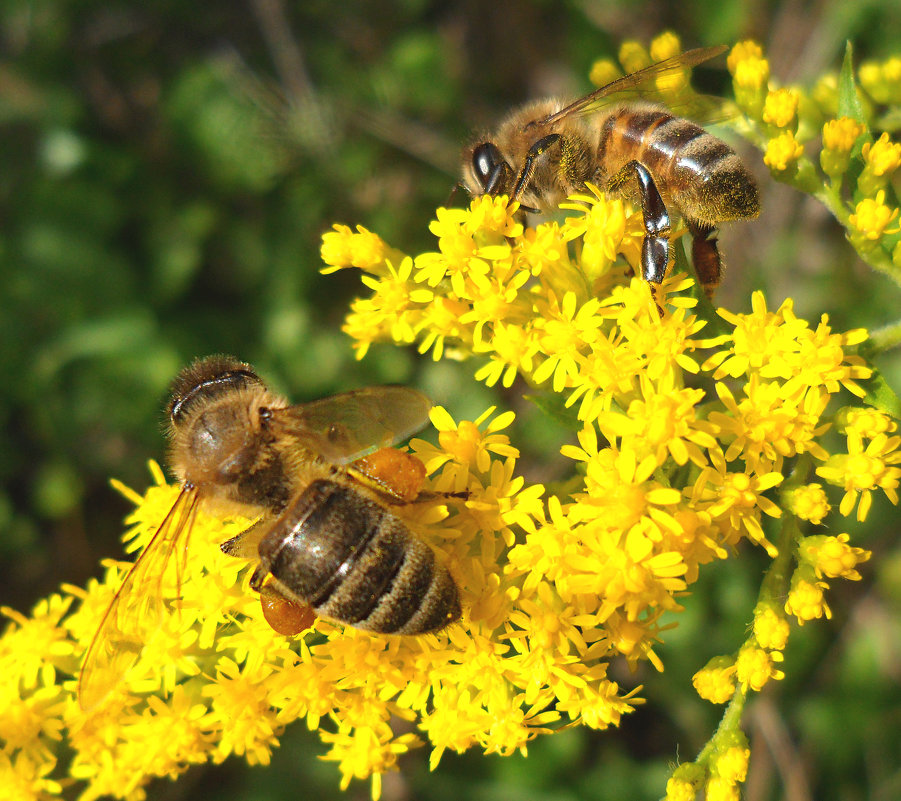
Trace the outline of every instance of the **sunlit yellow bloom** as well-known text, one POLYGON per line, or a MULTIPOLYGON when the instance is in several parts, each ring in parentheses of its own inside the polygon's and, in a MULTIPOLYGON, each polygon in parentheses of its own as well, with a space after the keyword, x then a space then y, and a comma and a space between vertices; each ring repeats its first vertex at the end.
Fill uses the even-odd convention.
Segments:
POLYGON ((794 165, 795 161, 803 155, 803 147, 796 139, 792 131, 786 130, 768 141, 764 155, 764 163, 774 171, 784 171, 794 165))
POLYGON ((322 236, 321 256, 327 267, 322 270, 323 273, 330 273, 343 268, 354 267, 377 274, 382 274, 386 259, 400 260, 398 251, 389 248, 382 239, 362 226, 357 226, 357 233, 352 232, 347 225, 334 224, 332 231, 322 236))
POLYGON ((822 617, 831 618, 831 611, 824 598, 824 591, 829 585, 825 582, 817 579, 813 568, 809 565, 803 565, 793 572, 789 594, 785 606, 786 613, 795 616, 801 625, 808 621, 822 617))
POLYGON ((652 61, 650 55, 645 47, 639 42, 635 40, 627 40, 622 43, 618 52, 618 59, 626 73, 630 73, 635 72, 649 65, 652 61))
POLYGON ((605 58, 596 60, 592 65, 589 72, 589 81, 596 87, 601 87, 607 85, 617 78, 622 76, 622 70, 610 59, 605 58))
POLYGON ((813 483, 794 488, 784 496, 788 510, 801 519, 809 521, 815 525, 819 525, 832 508, 821 484, 813 483))
POLYGON ((768 650, 784 650, 789 634, 789 625, 782 612, 771 603, 761 603, 755 608, 753 630, 755 638, 761 647, 768 650))
POLYGON ((532 371, 534 360, 540 348, 537 336, 519 326, 498 322, 494 325, 491 340, 474 346, 474 351, 490 354, 488 363, 475 374, 476 379, 484 381, 488 386, 493 386, 500 381, 505 388, 511 386, 518 373, 528 374, 532 371))
POLYGON ((610 442, 618 438, 626 442, 640 455, 653 454, 657 464, 662 466, 669 456, 679 465, 684 465, 690 460, 699 467, 706 467, 707 461, 703 449, 716 447, 716 423, 697 419, 695 406, 702 400, 704 393, 700 390, 684 389, 676 390, 669 386, 668 380, 661 381, 658 388, 645 379, 641 381, 642 397, 632 401, 625 414, 610 411, 598 413, 597 426, 610 442))
POLYGON ((786 128, 794 122, 798 108, 799 96, 797 91, 789 88, 782 88, 768 92, 765 100, 762 117, 764 121, 780 128, 786 128))
POLYGON ((717 754, 713 767, 713 772, 720 777, 730 782, 737 783, 744 782, 747 774, 750 751, 746 743, 733 745, 724 749, 717 754))
POLYGON ((823 147, 828 150, 839 152, 851 150, 857 139, 865 130, 864 126, 854 119, 847 117, 841 117, 826 122, 823 127, 823 147))
POLYGON ((791 392, 798 384, 810 387, 822 386, 831 394, 841 386, 862 397, 864 392, 855 380, 868 378, 872 372, 858 356, 846 353, 846 349, 866 339, 866 332, 859 328, 842 334, 833 333, 825 314, 816 329, 811 329, 808 323, 794 316, 792 299, 786 299, 776 312, 769 312, 762 294, 756 291, 752 296, 752 315, 734 314, 721 308, 718 313, 735 326, 731 347, 720 349, 702 365, 704 369, 715 368, 714 377, 718 379, 758 374, 762 378, 785 379, 784 391, 791 392))
POLYGON ((877 103, 884 104, 898 103, 901 99, 901 56, 892 56, 883 62, 866 62, 860 65, 858 72, 861 84, 877 103))
POLYGON ((842 515, 849 516, 860 497, 857 515, 858 520, 865 520, 872 503, 871 491, 880 488, 894 505, 898 503, 897 487, 901 478, 901 468, 895 466, 901 463, 901 436, 877 435, 868 443, 853 431, 848 431, 848 453, 831 455, 825 465, 817 468, 817 474, 830 483, 844 488, 845 494, 839 508, 842 515))
POLYGON ((690 782, 682 778, 672 777, 667 781, 665 801, 695 801, 697 793, 695 786, 690 782))
POLYGON ((736 661, 736 677, 741 684, 758 692, 770 679, 781 680, 785 674, 774 665, 783 661, 784 657, 779 651, 767 651, 746 643, 739 651, 736 661))
POLYGON ((720 455, 711 467, 702 469, 690 492, 691 498, 702 505, 715 521, 728 524, 728 528, 735 531, 744 531, 751 540, 763 546, 771 557, 778 555, 775 546, 767 540, 760 522, 760 512, 773 517, 781 517, 781 509, 762 493, 782 483, 783 476, 775 470, 758 476, 748 473, 736 473, 728 471, 720 455))
POLYGON ((899 212, 898 208, 891 208, 884 203, 885 197, 885 190, 879 190, 874 198, 865 198, 858 203, 849 219, 850 225, 857 230, 851 236, 872 242, 881 238, 885 233, 894 233, 898 229, 889 229, 889 225, 898 217, 899 212))
POLYGON ((649 48, 652 61, 661 61, 677 55, 681 52, 681 45, 680 38, 673 31, 667 31, 658 35, 652 40, 649 48))
POLYGON ((687 762, 677 766, 667 784, 666 801, 693 801, 706 775, 705 768, 695 763, 687 762))
POLYGON ((734 782, 718 776, 714 776, 705 783, 705 801, 740 801, 741 794, 738 786, 734 782))
POLYGON ((890 434, 896 432, 898 423, 886 414, 871 407, 847 407, 836 413, 836 427, 842 432, 854 432, 857 436, 872 439, 881 434, 890 434))
POLYGON ((740 107, 755 117, 761 112, 765 100, 770 72, 769 62, 763 57, 761 47, 752 41, 745 41, 737 44, 733 47, 727 59, 727 65, 733 77, 736 101, 740 107))
POLYGON ((726 703, 733 695, 735 691, 735 662, 731 657, 723 656, 713 657, 701 670, 694 674, 692 681, 694 687, 699 696, 704 699, 716 704, 726 703))
POLYGON ((728 387, 721 383, 717 383, 717 392, 725 408, 725 413, 711 412, 709 421, 718 427, 722 440, 730 443, 725 455, 726 461, 733 461, 740 453, 757 470, 781 469, 784 458, 811 451, 818 459, 826 459, 829 455, 816 440, 829 426, 819 424, 829 400, 828 393, 818 388, 797 387, 787 395, 783 386, 777 382, 762 382, 754 374, 744 389, 745 397, 737 401, 728 387))
POLYGON ((846 117, 842 117, 825 122, 823 126, 822 136, 823 140, 823 149, 820 155, 820 163, 825 173, 834 178, 843 174, 847 171, 850 163, 850 153, 857 139, 865 130, 864 126, 852 118, 846 117))
POLYGON ((889 139, 888 133, 884 133, 873 143, 868 142, 863 145, 862 156, 867 167, 877 176, 887 176, 896 170, 901 163, 901 144, 893 142, 889 139))
POLYGON ((734 66, 729 66, 733 74, 737 89, 760 89, 765 87, 770 75, 768 60, 748 54, 733 60, 730 55, 730 60, 734 66))
POLYGON ((848 545, 849 536, 844 533, 837 536, 829 536, 823 535, 807 537, 800 542, 798 548, 800 558, 814 568, 817 577, 844 578, 851 580, 858 580, 862 577, 855 567, 860 563, 868 560, 872 554, 868 551, 848 545))

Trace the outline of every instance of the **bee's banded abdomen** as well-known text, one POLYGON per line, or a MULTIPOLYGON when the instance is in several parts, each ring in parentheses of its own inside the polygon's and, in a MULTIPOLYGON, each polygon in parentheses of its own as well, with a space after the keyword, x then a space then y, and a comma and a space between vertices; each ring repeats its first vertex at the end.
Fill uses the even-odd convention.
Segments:
POLYGON ((611 113, 602 126, 599 153, 607 177, 614 175, 631 160, 639 161, 651 171, 661 195, 674 201, 677 207, 690 219, 715 224, 721 221, 754 217, 759 213, 759 197, 755 181, 730 146, 691 121, 672 115, 662 107, 641 106, 624 106, 611 113))
POLYGON ((380 633, 419 634, 440 629, 460 617, 460 604, 457 586, 445 567, 437 562, 431 547, 413 537, 402 521, 380 505, 345 485, 319 478, 291 504, 260 545, 260 554, 280 587, 311 607, 321 616, 380 633))

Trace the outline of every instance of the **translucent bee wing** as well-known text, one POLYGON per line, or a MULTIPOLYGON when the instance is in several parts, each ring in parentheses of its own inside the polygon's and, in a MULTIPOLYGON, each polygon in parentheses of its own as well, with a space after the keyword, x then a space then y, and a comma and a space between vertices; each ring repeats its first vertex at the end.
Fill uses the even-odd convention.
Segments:
POLYGON ((397 386, 382 386, 355 390, 308 403, 271 410, 272 423, 296 438, 302 446, 335 464, 349 463, 380 448, 392 446, 408 438, 427 424, 431 402, 427 396, 412 388, 397 386))
POLYGON ((713 47, 693 49, 653 64, 615 80, 579 99, 563 109, 537 122, 538 125, 552 125, 572 114, 588 114, 613 101, 616 95, 627 94, 647 94, 659 96, 659 91, 652 88, 646 92, 650 83, 662 77, 705 62, 725 52, 729 48, 723 45, 713 47))
POLYGON ((159 527, 129 570, 106 611, 85 655, 78 679, 78 700, 83 710, 90 711, 104 700, 138 659, 151 631, 157 627, 165 609, 165 601, 162 594, 163 576, 180 540, 186 539, 194 520, 199 498, 197 490, 192 487, 184 487, 159 527))

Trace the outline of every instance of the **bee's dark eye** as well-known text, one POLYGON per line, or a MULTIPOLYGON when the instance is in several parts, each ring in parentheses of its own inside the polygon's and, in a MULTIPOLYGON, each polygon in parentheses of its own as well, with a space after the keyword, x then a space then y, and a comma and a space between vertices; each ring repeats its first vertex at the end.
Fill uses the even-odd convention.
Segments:
POLYGON ((494 183, 503 159, 497 147, 492 142, 485 142, 474 149, 472 157, 472 161, 475 174, 483 188, 487 191, 490 184, 494 183))

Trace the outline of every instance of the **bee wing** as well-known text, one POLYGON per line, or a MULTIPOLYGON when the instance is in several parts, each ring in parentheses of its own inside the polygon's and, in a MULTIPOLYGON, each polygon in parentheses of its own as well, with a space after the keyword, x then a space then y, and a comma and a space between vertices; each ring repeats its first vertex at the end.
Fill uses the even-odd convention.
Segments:
POLYGON ((396 386, 382 386, 359 389, 303 404, 272 410, 272 422, 294 437, 307 449, 336 464, 349 463, 382 447, 390 447, 407 438, 428 424, 428 414, 432 404, 427 396, 412 388, 396 386))
POLYGON ((199 497, 196 488, 184 487, 159 527, 129 570, 106 611, 89 645, 80 671, 78 685, 78 699, 83 710, 88 711, 97 706, 118 683, 138 658, 150 632, 157 626, 165 607, 162 591, 162 577, 179 541, 189 531, 194 519, 199 497))
POLYGON ((728 49, 725 45, 693 49, 653 64, 615 80, 577 100, 568 106, 542 120, 538 124, 551 125, 572 114, 584 114, 593 112, 598 108, 609 103, 611 96, 638 90, 659 78, 686 68, 695 66, 716 57, 728 49))

